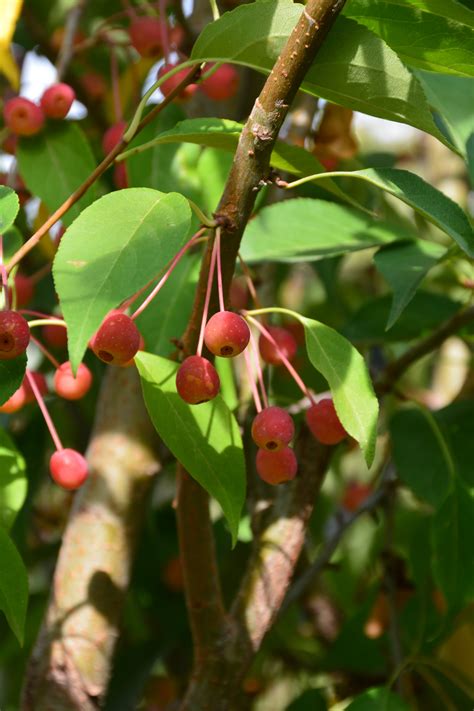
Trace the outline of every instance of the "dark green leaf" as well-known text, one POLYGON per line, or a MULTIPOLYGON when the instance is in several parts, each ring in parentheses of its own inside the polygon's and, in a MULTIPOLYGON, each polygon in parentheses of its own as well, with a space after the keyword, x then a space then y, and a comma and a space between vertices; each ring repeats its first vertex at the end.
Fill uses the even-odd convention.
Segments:
POLYGON ((444 14, 437 14, 436 7, 432 12, 427 2, 426 10, 417 7, 408 0, 351 0, 344 13, 360 22, 378 35, 396 52, 402 61, 409 65, 447 74, 456 74, 462 76, 474 76, 474 14, 465 9, 463 18, 455 19, 455 13, 459 5, 451 0, 444 0, 444 14))
MULTIPOLYGON (((438 190, 413 173, 404 170, 385 168, 378 169, 367 169, 356 171, 341 171, 330 173, 332 175, 361 179, 385 191, 401 200, 410 206, 426 219, 450 236, 469 256, 474 257, 474 233, 467 217, 460 207, 453 201, 438 190)), ((316 181, 320 178, 316 174, 312 180, 316 181)))
POLYGON ((410 711, 410 707, 396 694, 392 692, 386 687, 375 687, 366 691, 359 695, 346 707, 346 711, 410 711))
POLYGON ((24 243, 20 232, 14 225, 5 231, 3 235, 4 258, 6 264, 20 247, 24 243))
POLYGON ((63 314, 68 326, 68 343, 70 359, 74 368, 80 363, 89 339, 97 329, 106 314, 147 283, 162 270, 184 243, 189 232, 190 210, 187 200, 177 193, 166 194, 147 188, 132 188, 111 193, 98 200, 81 214, 64 235, 54 261, 53 274, 63 314))
POLYGON ((466 144, 467 164, 470 178, 471 186, 474 187, 474 131, 470 136, 466 144))
POLYGON ((433 414, 447 441, 454 461, 457 474, 467 486, 474 487, 474 468, 472 464, 474 460, 474 438, 472 434, 474 430, 474 402, 470 400, 459 400, 433 414))
POLYGON ((422 408, 400 410, 391 418, 390 427, 393 456, 399 477, 415 494, 420 499, 427 502, 437 509, 441 506, 453 486, 456 473, 455 465, 449 445, 433 414, 422 408))
POLYGON ((135 360, 141 377, 146 406, 156 430, 168 448, 187 470, 219 503, 228 521, 234 543, 236 542, 240 516, 245 497, 246 475, 242 441, 238 424, 222 398, 218 396, 210 402, 194 406, 186 404, 177 394, 175 380, 178 364, 160 357, 140 351, 135 360))
POLYGON ((293 701, 287 706, 286 711, 326 711, 327 707, 327 704, 324 697, 320 691, 316 689, 310 689, 303 692, 303 694, 293 701))
MULTIPOLYGON (((18 146, 17 155, 20 173, 28 189, 43 201, 51 212, 57 209, 90 175, 96 167, 95 159, 85 135, 77 124, 67 121, 49 123, 46 129, 36 136, 21 139, 18 146)), ((94 184, 78 202, 69 209, 62 219, 65 225, 69 225, 80 213, 88 205, 94 200, 97 192, 94 184)))
POLYGON ((25 373, 27 360, 24 354, 12 360, 0 360, 0 405, 4 404, 20 386, 23 380, 25 373))
POLYGON ((437 264, 446 253, 446 249, 440 245, 420 240, 391 245, 378 251, 374 257, 374 261, 377 268, 382 274, 390 286, 393 292, 393 299, 390 313, 386 328, 391 328, 415 294, 418 287, 431 268, 437 264))
POLYGON ((25 461, 6 432, 0 429, 0 525, 6 529, 10 529, 18 512, 21 508, 25 500, 27 489, 27 479, 25 473, 25 461))
MULTIPOLYGON (((339 17, 327 37, 303 83, 304 90, 338 104, 383 118, 409 124, 426 131, 444 142, 444 138, 435 126, 422 89, 417 80, 388 45, 365 27, 345 17, 339 17)), ((270 72, 290 33, 300 17, 303 7, 289 0, 276 0, 245 5, 224 14, 219 20, 207 26, 194 45, 191 59, 196 60, 221 60, 244 64, 260 71, 270 72)))
POLYGON ((4 528, 0 526, 0 608, 4 613, 9 625, 20 643, 23 644, 25 622, 28 598, 28 576, 22 560, 16 548, 4 528))
POLYGON ((471 599, 474 592, 474 547, 472 543, 472 525, 474 518, 474 496, 459 483, 449 496, 433 518, 432 525, 433 564, 435 578, 447 600, 453 606, 461 603, 465 600, 471 599))
POLYGON ((14 222, 19 209, 19 202, 17 194, 10 188, 2 185, 0 185, 0 234, 3 234, 14 222))
POLYGON ((262 209, 246 228, 242 245, 242 255, 245 260, 250 262, 267 261, 307 261, 364 249, 406 238, 411 236, 398 227, 371 219, 363 213, 347 207, 321 200, 305 198, 298 198, 281 202, 262 209))

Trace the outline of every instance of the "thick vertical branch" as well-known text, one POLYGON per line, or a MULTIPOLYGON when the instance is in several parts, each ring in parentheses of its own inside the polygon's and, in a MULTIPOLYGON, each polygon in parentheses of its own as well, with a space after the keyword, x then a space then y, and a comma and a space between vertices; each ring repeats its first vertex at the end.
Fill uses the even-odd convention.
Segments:
MULTIPOLYGON (((227 294, 243 232, 253 209, 257 193, 270 171, 270 156, 291 102, 326 35, 346 0, 309 0, 303 10, 302 14, 253 107, 251 114, 242 132, 229 177, 215 216, 221 228, 224 290, 227 294)), ((192 496, 196 486, 179 466, 180 493, 178 499, 178 514, 181 550, 184 563, 187 601, 195 643, 206 640, 206 650, 197 649, 194 677, 182 709, 231 709, 228 700, 231 666, 238 663, 233 676, 235 682, 243 665, 235 658, 242 647, 241 631, 234 631, 236 642, 228 645, 229 631, 222 610, 212 544, 206 545, 208 556, 199 558, 205 552, 193 529, 199 520, 198 530, 210 531, 207 496, 192 496), (198 614, 192 603, 193 597, 198 592, 201 605, 204 601, 204 589, 188 561, 200 559, 198 575, 207 578, 214 576, 213 590, 216 594, 207 607, 207 617, 203 615, 201 606, 198 614), (203 627, 213 620, 211 637, 203 627), (203 670, 201 659, 208 659, 203 670)), ((304 537, 304 531, 311 508, 311 498, 303 495, 306 488, 306 476, 295 487, 295 493, 288 505, 293 513, 302 505, 306 514, 297 518, 284 534, 292 538, 295 525, 294 543, 290 545, 290 564, 286 565, 280 561, 281 585, 286 589, 304 537)), ((209 246, 202 267, 192 315, 184 339, 184 353, 194 352, 197 343, 209 270, 211 244, 209 246)), ((276 597, 270 604, 270 614, 265 616, 266 621, 258 635, 246 645, 247 660, 260 643, 277 610, 279 601, 276 597)), ((243 612, 235 611, 234 620, 247 633, 247 621, 243 612)), ((261 601, 265 589, 257 585, 257 589, 249 590, 248 594, 261 601)), ((273 540, 273 530, 267 530, 269 543, 273 540)), ((247 583, 251 587, 251 571, 247 583)), ((237 609, 243 609, 240 602, 237 609)))
POLYGON ((124 598, 128 586, 135 544, 144 514, 146 497, 159 466, 153 447, 156 436, 144 408, 138 376, 135 369, 110 368, 104 381, 97 411, 95 427, 87 455, 91 471, 91 477, 76 496, 61 548, 52 586, 51 595, 44 623, 32 655, 27 673, 22 703, 22 711, 92 711, 98 708, 107 687, 124 598))

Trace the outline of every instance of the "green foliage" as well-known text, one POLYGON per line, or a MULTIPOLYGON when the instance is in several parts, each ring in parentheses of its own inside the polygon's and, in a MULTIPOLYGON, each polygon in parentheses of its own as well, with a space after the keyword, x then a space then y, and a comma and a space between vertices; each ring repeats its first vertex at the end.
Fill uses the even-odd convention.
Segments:
POLYGON ((4 404, 20 386, 23 380, 25 373, 27 360, 24 354, 12 360, 0 360, 0 405, 4 404))
POLYGON ((28 576, 23 562, 16 548, 4 528, 0 525, 0 568, 2 572, 0 579, 0 608, 4 613, 11 628, 19 642, 23 644, 28 595, 28 576))
POLYGON ((19 209, 19 204, 18 197, 14 191, 10 188, 2 185, 0 185, 0 234, 4 233, 14 222, 19 209))
POLYGON ((392 692, 386 687, 374 687, 357 696, 347 707, 348 711, 409 711, 409 706, 396 694, 392 692))
MULTIPOLYGON (((383 118, 410 124, 435 136, 444 142, 444 138, 435 126, 420 84, 391 48, 371 31, 346 17, 339 17, 318 54, 315 63, 306 76, 302 87, 310 93, 349 108, 383 118)), ((245 5, 223 15, 220 19, 205 28, 194 45, 191 58, 198 61, 211 60, 230 61, 247 65, 260 71, 269 72, 301 14, 302 6, 289 0, 278 0, 274 2, 264 2, 245 5)))
POLYGON ((187 470, 219 503, 227 519, 234 543, 236 542, 240 516, 245 496, 245 464, 241 436, 237 422, 220 395, 210 402, 196 406, 188 405, 177 394, 175 380, 178 364, 147 353, 139 353, 135 359, 140 373, 146 405, 154 426, 168 448, 187 470))
POLYGON ((327 707, 326 701, 320 691, 316 689, 311 689, 306 691, 296 699, 287 707, 286 711, 326 711, 327 707))
MULTIPOLYGON (((90 175, 96 166, 96 162, 88 142, 81 128, 75 123, 63 121, 49 124, 46 130, 35 136, 21 139, 17 151, 19 170, 28 189, 42 200, 51 212, 55 211, 90 175)), ((76 204, 72 205, 63 218, 64 225, 68 225, 79 216, 82 210, 93 202, 98 192, 95 183, 76 204)))
POLYGON ((22 507, 26 497, 27 487, 26 468, 24 458, 15 446, 11 439, 4 430, 0 429, 0 525, 9 530, 13 524, 17 514, 22 507))
POLYGON ((63 314, 68 326, 68 344, 70 359, 75 369, 80 363, 88 342, 107 313, 155 277, 172 258, 189 235, 190 209, 184 197, 174 193, 166 194, 146 188, 132 188, 106 195, 82 212, 63 237, 54 262, 53 272, 63 314))

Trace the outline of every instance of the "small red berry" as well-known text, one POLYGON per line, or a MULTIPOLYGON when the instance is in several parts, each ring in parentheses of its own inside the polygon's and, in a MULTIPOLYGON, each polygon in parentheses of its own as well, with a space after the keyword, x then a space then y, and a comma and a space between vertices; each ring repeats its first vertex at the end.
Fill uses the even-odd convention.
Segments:
POLYGON ((185 31, 181 25, 176 25, 169 28, 169 40, 170 46, 174 47, 178 49, 182 46, 186 38, 185 31))
POLYGON ((115 186, 119 189, 123 189, 128 188, 129 185, 128 180, 127 167, 124 162, 119 162, 114 166, 114 170, 113 177, 115 186))
POLYGON ((4 404, 0 406, 0 412, 6 414, 11 414, 20 410, 26 403, 24 382, 4 404))
POLYGON ((56 371, 54 377, 54 383, 55 389, 58 395, 68 400, 77 400, 82 398, 88 391, 92 383, 92 374, 88 367, 82 363, 79 365, 76 376, 73 375, 70 362, 66 360, 56 371))
MULTIPOLYGON (((210 98, 217 101, 230 99, 237 93, 240 79, 237 70, 230 64, 222 64, 214 73, 202 82, 201 87, 203 92, 210 98)), ((214 65, 207 65, 206 71, 212 67, 214 65)))
POLYGON ((287 411, 275 406, 271 406, 264 409, 258 414, 253 421, 251 430, 252 438, 259 448, 265 449, 271 451, 277 451, 286 447, 292 440, 295 432, 293 420, 287 411))
POLYGON ((248 344, 250 339, 250 333, 249 328, 245 320, 241 316, 230 311, 222 311, 213 315, 207 323, 204 332, 204 338, 206 345, 210 352, 217 356, 226 357, 235 357, 244 351, 248 344))
POLYGON ((306 413, 306 421, 309 428, 313 435, 322 443, 328 445, 334 445, 346 438, 347 433, 340 421, 335 409, 334 404, 332 399, 326 398, 311 406, 306 413))
MULTIPOLYGON (((36 386, 40 392, 41 396, 45 396, 48 392, 48 388, 45 376, 39 372, 29 372, 34 381, 36 386)), ((25 404, 31 403, 36 401, 36 399, 30 384, 28 378, 24 378, 23 385, 25 393, 25 404)))
POLYGON ((118 310, 113 310, 106 317, 91 341, 91 347, 97 357, 106 363, 116 365, 124 365, 134 357, 138 351, 140 346, 140 333, 134 322, 129 316, 118 310))
POLYGON ((12 359, 25 352, 30 339, 30 332, 28 323, 20 314, 15 311, 9 310, 0 311, 0 360, 7 360, 12 359))
MULTIPOLYGON (((165 80, 160 87, 162 94, 166 97, 180 84, 189 72, 189 68, 185 68, 178 72, 171 77, 165 80)), ((177 99, 183 101, 190 99, 198 88, 198 84, 189 84, 184 88, 176 98, 177 99)), ((157 76, 159 79, 177 66, 173 64, 165 64, 160 67, 157 76)))
POLYGON ((161 55, 163 51, 162 46, 162 42, 163 32, 168 32, 166 24, 156 18, 148 17, 137 17, 131 24, 129 28, 129 34, 131 43, 140 55, 144 57, 151 57, 161 55))
POLYGON ((111 152, 115 147, 121 140, 128 124, 124 121, 119 121, 108 128, 103 137, 102 142, 102 148, 105 155, 111 152))
POLYGON ((264 362, 277 366, 282 364, 283 362, 280 352, 290 361, 295 355, 297 351, 297 343, 293 335, 287 329, 280 327, 274 327, 268 326, 267 330, 277 345, 274 345, 264 334, 260 334, 259 345, 260 354, 264 362))
POLYGON ((270 451, 263 449, 258 449, 256 460, 256 466, 257 472, 261 479, 270 484, 275 485, 292 480, 296 475, 298 466, 296 456, 293 450, 288 447, 275 451, 270 451))
POLYGON ((67 115, 75 98, 75 92, 68 84, 62 83, 57 83, 46 89, 41 98, 40 103, 45 115, 50 118, 57 119, 64 119, 67 115))
POLYGON ((349 483, 348 483, 345 489, 341 503, 346 510, 352 512, 359 508, 359 507, 368 497, 372 492, 372 487, 369 485, 354 481, 349 483))
POLYGON ((52 347, 58 349, 63 349, 67 347, 67 329, 62 326, 51 324, 47 324, 42 327, 42 336, 45 341, 52 347))
POLYGON ((31 101, 23 97, 14 97, 5 103, 3 112, 6 125, 12 133, 22 136, 30 136, 36 134, 42 129, 44 122, 44 114, 42 109, 31 101))
POLYGON ((53 479, 58 485, 67 490, 73 490, 79 488, 87 478, 89 473, 87 461, 81 454, 72 449, 66 448, 55 452, 51 457, 50 462, 50 472, 53 479))
POLYGON ((176 385, 178 393, 183 400, 190 404, 200 404, 208 401, 216 397, 220 389, 220 380, 216 370, 210 361, 198 355, 194 355, 186 358, 181 365, 176 374, 176 385))

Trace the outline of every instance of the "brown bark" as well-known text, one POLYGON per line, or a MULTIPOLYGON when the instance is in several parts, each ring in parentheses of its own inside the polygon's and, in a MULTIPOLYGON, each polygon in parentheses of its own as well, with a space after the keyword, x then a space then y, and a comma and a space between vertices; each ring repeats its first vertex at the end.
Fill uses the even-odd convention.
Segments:
POLYGON ((146 498, 159 466, 153 447, 156 436, 144 407, 136 368, 110 368, 105 377, 97 410, 95 427, 87 454, 91 472, 90 478, 76 496, 63 540, 54 576, 47 613, 30 661, 23 693, 22 711, 91 711, 98 708, 107 688, 113 652, 118 633, 122 606, 129 582, 135 544, 145 508, 146 498))

